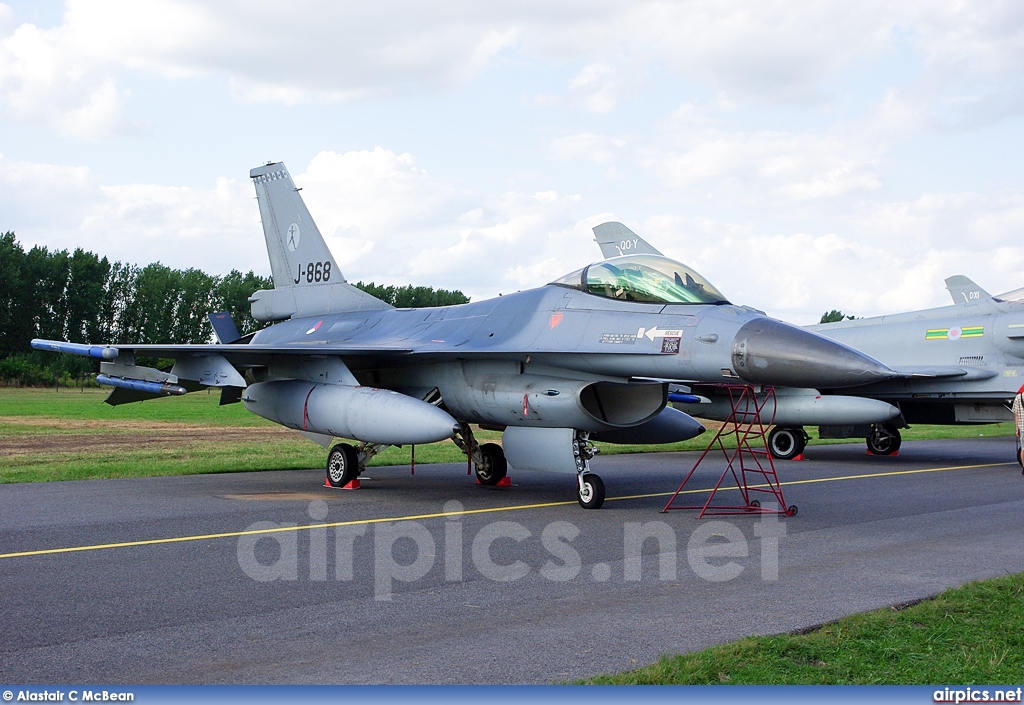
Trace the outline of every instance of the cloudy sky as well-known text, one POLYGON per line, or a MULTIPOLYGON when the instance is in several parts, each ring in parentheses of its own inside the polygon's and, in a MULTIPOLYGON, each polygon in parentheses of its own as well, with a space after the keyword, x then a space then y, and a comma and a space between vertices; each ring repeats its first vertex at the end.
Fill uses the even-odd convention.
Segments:
POLYGON ((832 307, 861 316, 946 304, 943 278, 964 273, 995 294, 1024 285, 1024 4, 1010 0, 863 0, 853 3, 758 0, 592 0, 312 2, 150 0, 0 2, 0 231, 14 230, 22 245, 89 249, 115 259, 224 273, 234 268, 270 274, 248 169, 268 161, 285 161, 348 279, 460 289, 477 299, 542 284, 600 257, 590 227, 619 219, 668 254, 698 269, 731 299, 793 322, 810 323, 832 307))

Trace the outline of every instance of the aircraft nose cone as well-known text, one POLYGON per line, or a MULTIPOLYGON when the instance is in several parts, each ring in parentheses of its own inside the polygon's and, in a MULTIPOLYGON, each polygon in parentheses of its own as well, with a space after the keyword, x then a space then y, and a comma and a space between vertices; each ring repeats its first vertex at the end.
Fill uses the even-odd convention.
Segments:
POLYGON ((873 358, 855 349, 807 330, 765 317, 748 322, 741 327, 734 338, 732 359, 734 369, 740 377, 749 382, 777 386, 824 388, 848 387, 866 384, 896 377, 897 373, 873 358))

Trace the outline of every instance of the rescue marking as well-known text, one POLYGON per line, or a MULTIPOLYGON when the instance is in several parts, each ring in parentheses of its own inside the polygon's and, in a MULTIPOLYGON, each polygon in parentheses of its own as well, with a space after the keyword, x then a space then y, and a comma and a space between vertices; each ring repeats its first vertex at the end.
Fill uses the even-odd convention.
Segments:
MULTIPOLYGON (((253 530, 237 531, 163 538, 4 553, 0 555, 0 559, 71 553, 109 549, 179 543, 298 531, 347 526, 366 525, 472 515, 576 505, 578 500, 562 501, 422 514, 364 519, 253 530)), ((981 464, 909 470, 790 481, 779 483, 783 486, 864 479, 1015 465, 1014 462, 981 464)), ((672 496, 674 491, 605 498, 607 502, 672 496)), ((712 487, 683 491, 678 494, 695 494, 712 492, 712 487)), ((720 491, 730 490, 739 491, 736 487, 722 487, 720 491)), ((765 488, 768 484, 750 485, 751 488, 765 488)))

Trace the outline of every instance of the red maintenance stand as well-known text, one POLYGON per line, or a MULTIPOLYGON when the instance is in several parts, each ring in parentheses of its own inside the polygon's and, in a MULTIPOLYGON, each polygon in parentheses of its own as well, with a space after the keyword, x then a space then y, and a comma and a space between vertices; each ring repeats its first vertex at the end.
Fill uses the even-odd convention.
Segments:
MULTIPOLYGON (((765 388, 763 397, 759 399, 755 389, 748 385, 720 385, 730 393, 731 414, 693 466, 662 511, 689 509, 700 509, 699 516, 754 513, 796 515, 797 507, 793 505, 787 507, 771 455, 767 450, 766 429, 772 425, 775 406, 775 391, 773 387, 765 388), (727 464, 703 505, 674 505, 677 499, 699 466, 716 447, 722 451, 727 464), (742 498, 743 505, 711 505, 726 478, 730 473, 742 498), (763 508, 759 499, 760 494, 769 494, 777 501, 777 508, 763 508), (726 449, 724 438, 735 437, 736 449, 726 449), (762 412, 770 400, 772 412, 768 420, 762 419, 762 412)), ((709 491, 708 490, 688 490, 685 494, 709 491)))

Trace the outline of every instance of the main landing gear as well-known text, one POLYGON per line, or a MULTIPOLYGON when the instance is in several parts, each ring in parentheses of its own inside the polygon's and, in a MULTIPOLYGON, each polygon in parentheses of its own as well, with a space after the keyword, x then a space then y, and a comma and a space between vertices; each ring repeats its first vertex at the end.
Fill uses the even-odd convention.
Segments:
POLYGON ((495 486, 502 482, 507 476, 508 465, 502 447, 494 443, 478 444, 469 423, 460 423, 458 432, 453 439, 456 445, 466 454, 468 461, 472 464, 474 473, 479 483, 486 486, 495 486))
POLYGON ((867 449, 870 454, 877 455, 891 455, 895 453, 899 450, 901 443, 901 436, 898 429, 894 425, 886 423, 880 423, 878 424, 873 424, 870 432, 866 439, 867 449))
POLYGON ((344 487, 356 479, 360 472, 358 457, 355 447, 346 443, 341 443, 336 445, 329 451, 327 465, 327 481, 333 487, 344 487))
POLYGON ((327 467, 327 482, 331 487, 342 488, 347 487, 363 473, 369 460, 382 450, 385 446, 363 442, 356 447, 346 443, 339 443, 332 447, 328 454, 327 467))
POLYGON ((502 447, 494 443, 486 443, 479 447, 479 458, 475 463, 475 475, 481 485, 495 486, 507 476, 507 462, 502 447))
POLYGON ((809 436, 802 427, 776 427, 768 434, 768 448, 772 456, 777 459, 790 460, 803 453, 809 436))

